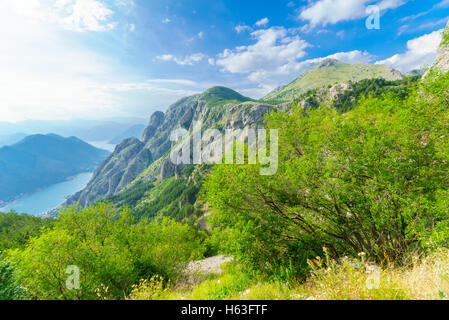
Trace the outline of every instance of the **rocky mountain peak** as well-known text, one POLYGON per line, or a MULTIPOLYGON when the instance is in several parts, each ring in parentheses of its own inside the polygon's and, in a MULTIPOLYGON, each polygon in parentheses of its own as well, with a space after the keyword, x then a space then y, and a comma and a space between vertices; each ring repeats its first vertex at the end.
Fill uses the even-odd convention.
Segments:
POLYGON ((314 69, 319 69, 327 67, 330 67, 342 64, 344 64, 344 63, 336 59, 333 59, 329 58, 320 62, 314 66, 314 69))
POLYGON ((159 127, 164 121, 165 117, 165 113, 158 111, 157 111, 151 116, 149 124, 143 133, 142 137, 142 141, 145 142, 149 141, 154 135, 159 127))

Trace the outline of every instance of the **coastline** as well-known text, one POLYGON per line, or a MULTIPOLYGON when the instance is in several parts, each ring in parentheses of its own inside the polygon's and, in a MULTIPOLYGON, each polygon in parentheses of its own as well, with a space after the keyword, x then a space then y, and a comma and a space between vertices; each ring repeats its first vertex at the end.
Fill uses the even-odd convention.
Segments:
MULTIPOLYGON (((0 201, 0 212, 7 213, 14 209, 10 208, 6 210, 2 209, 13 206, 19 202, 26 199, 48 190, 54 186, 67 182, 75 180, 82 175, 89 174, 93 174, 93 171, 84 171, 72 176, 66 178, 53 184, 42 187, 30 193, 26 194, 22 194, 10 201, 0 201)), ((60 204, 58 204, 53 208, 45 210, 39 213, 22 212, 28 214, 35 216, 38 216, 50 214, 56 210, 60 204)), ((65 198, 71 196, 68 194, 63 197, 65 198)), ((14 210, 20 213, 21 210, 14 210)), ((25 211, 27 210, 22 210, 25 211)))

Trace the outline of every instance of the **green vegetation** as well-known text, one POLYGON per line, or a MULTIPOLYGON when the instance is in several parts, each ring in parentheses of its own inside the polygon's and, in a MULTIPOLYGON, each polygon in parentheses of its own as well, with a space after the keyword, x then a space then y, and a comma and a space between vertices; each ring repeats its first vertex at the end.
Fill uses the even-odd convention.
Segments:
POLYGON ((264 97, 261 101, 273 103, 286 103, 291 102, 310 90, 322 88, 339 83, 351 82, 357 82, 366 79, 371 79, 382 78, 388 80, 401 80, 402 76, 400 72, 396 71, 385 65, 357 64, 346 64, 337 60, 327 59, 318 64, 288 85, 273 92, 264 97))
POLYGON ((51 227, 54 223, 55 219, 45 219, 24 214, 20 214, 13 212, 8 213, 0 213, 0 253, 3 251, 8 249, 23 248, 30 238, 39 236, 42 232, 42 228, 46 228, 51 227))
POLYGON ((403 80, 389 81, 381 78, 379 79, 366 79, 355 83, 351 83, 352 89, 346 91, 333 102, 333 107, 342 112, 347 112, 354 108, 363 97, 371 96, 376 98, 380 98, 384 95, 390 93, 395 93, 400 99, 405 99, 409 92, 412 85, 421 79, 420 75, 403 80))
MULTIPOLYGON (((84 209, 76 205, 63 210, 57 220, 45 220, 12 213, 0 215, 0 299, 247 299, 447 299, 449 295, 449 175, 449 73, 442 74, 432 69, 425 79, 412 78, 401 80, 368 79, 351 83, 352 89, 339 95, 331 109, 314 101, 317 89, 302 95, 302 99, 310 99, 308 108, 298 105, 271 113, 266 118, 267 129, 279 129, 279 169, 273 177, 260 175, 261 164, 249 165, 188 166, 168 179, 146 181, 144 174, 105 203, 98 203, 84 209), (188 263, 219 252, 234 259, 223 266, 223 274, 189 273, 188 263), (66 284, 68 266, 76 266, 80 272, 80 289, 71 291, 66 284), (211 229, 199 232, 200 221, 210 223, 211 229)), ((213 90, 208 99, 211 103, 228 100, 214 99, 213 90)), ((322 68, 339 68, 329 61, 322 68)), ((222 112, 219 107, 211 112, 222 112)))
POLYGON ((154 286, 151 291, 144 287, 140 287, 138 296, 131 296, 130 299, 169 300, 280 300, 446 300, 449 296, 449 278, 447 272, 449 268, 449 250, 441 249, 425 257, 417 258, 404 267, 387 266, 374 269, 372 264, 363 256, 355 258, 343 257, 339 262, 327 256, 311 259, 309 263, 310 272, 306 281, 295 279, 285 281, 269 279, 263 275, 249 274, 236 263, 230 263, 222 267, 226 270, 222 275, 218 275, 188 290, 179 290, 172 288, 159 289, 155 295, 154 286), (153 294, 145 295, 146 291, 153 294))
POLYGON ((353 257, 364 251, 370 260, 380 263, 390 261, 402 265, 412 254, 430 247, 447 245, 449 217, 447 213, 449 156, 447 150, 449 135, 447 121, 449 115, 448 94, 449 74, 425 82, 403 99, 400 95, 391 93, 380 98, 363 98, 355 109, 348 113, 342 114, 326 108, 310 110, 305 118, 303 108, 295 107, 289 112, 278 112, 270 115, 267 120, 268 128, 279 129, 279 171, 274 177, 259 175, 259 165, 225 165, 216 167, 205 183, 206 199, 213 212, 211 221, 216 228, 215 236, 227 254, 233 256, 249 269, 280 276, 280 270, 287 269, 290 274, 303 274, 308 259, 323 254, 322 248, 326 247, 335 259, 346 255, 353 257))
POLYGON ((34 299, 96 299, 100 298, 115 299, 124 298, 141 279, 149 279, 157 274, 168 280, 176 277, 188 261, 201 258, 205 250, 201 243, 201 237, 194 229, 167 219, 152 223, 143 220, 134 224, 128 209, 119 210, 108 204, 100 203, 85 209, 73 206, 64 210, 52 229, 47 229, 40 237, 31 239, 25 248, 8 251, 9 261, 16 270, 16 275, 21 284, 26 288, 27 295, 34 299), (80 290, 69 290, 66 285, 67 267, 74 265, 80 269, 80 290))
POLYGON ((441 45, 441 46, 446 47, 448 47, 449 45, 449 27, 446 27, 443 32, 443 39, 441 45))
POLYGON ((209 105, 207 106, 212 108, 229 104, 238 104, 243 102, 254 101, 250 98, 246 97, 231 89, 224 87, 214 87, 207 90, 199 96, 199 101, 205 102, 209 105))
POLYGON ((207 174, 208 166, 189 166, 181 171, 177 177, 171 177, 161 182, 144 182, 144 180, 139 180, 129 188, 122 192, 110 198, 111 203, 121 206, 125 205, 130 206, 134 216, 140 219, 144 218, 153 220, 157 218, 165 217, 169 217, 179 221, 194 220, 203 214, 202 210, 196 206, 203 179, 203 175, 207 174))
POLYGON ((0 300, 20 300, 25 299, 25 295, 26 291, 21 287, 19 282, 16 278, 15 274, 15 270, 8 261, 7 262, 0 254, 0 300))

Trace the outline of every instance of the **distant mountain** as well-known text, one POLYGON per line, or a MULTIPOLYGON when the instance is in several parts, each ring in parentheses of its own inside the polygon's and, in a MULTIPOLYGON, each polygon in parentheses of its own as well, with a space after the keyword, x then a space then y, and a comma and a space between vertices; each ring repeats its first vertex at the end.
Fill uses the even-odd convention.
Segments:
POLYGON ((14 133, 16 134, 6 135, 1 135, 0 138, 0 147, 8 145, 11 145, 20 141, 25 138, 29 134, 21 133, 14 133))
POLYGON ((137 124, 130 127, 126 130, 109 141, 109 143, 115 145, 121 143, 122 141, 127 139, 133 137, 140 139, 146 127, 145 125, 141 124, 137 124))
POLYGON ((408 73, 403 74, 408 77, 423 76, 425 73, 426 72, 425 69, 415 69, 410 71, 406 72, 408 73))
POLYGON ((32 135, 13 145, 0 148, 0 201, 6 202, 14 199, 22 195, 34 192, 42 188, 65 180, 80 173, 92 171, 108 156, 108 152, 94 147, 75 137, 66 138, 53 134, 46 135, 32 135))
POLYGON ((80 119, 54 121, 48 120, 31 120, 14 123, 0 122, 0 135, 11 135, 20 132, 30 135, 39 134, 48 134, 52 133, 66 137, 75 136, 85 141, 108 141, 115 138, 119 134, 135 124, 145 124, 145 119, 130 118, 128 119, 98 120, 80 119))
POLYGON ((326 59, 316 65, 291 83, 274 91, 263 98, 261 101, 277 103, 281 103, 290 102, 296 98, 309 91, 315 89, 319 89, 337 84, 360 81, 366 79, 382 78, 390 81, 404 79, 401 73, 385 65, 373 64, 347 64, 334 59, 326 59))

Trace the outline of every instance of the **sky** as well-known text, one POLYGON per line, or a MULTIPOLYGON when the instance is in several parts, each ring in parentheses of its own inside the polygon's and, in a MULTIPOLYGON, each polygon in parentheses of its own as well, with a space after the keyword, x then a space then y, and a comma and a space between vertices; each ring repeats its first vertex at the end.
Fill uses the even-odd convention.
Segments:
POLYGON ((382 63, 404 72, 430 65, 434 62, 442 31, 449 18, 449 0, 310 0, 304 1, 278 0, 274 1, 232 0, 0 0, 0 7, 0 71, 0 122, 16 122, 26 120, 101 119, 117 117, 148 117, 155 111, 164 111, 179 98, 197 93, 216 85, 226 86, 253 98, 260 98, 277 87, 289 83, 322 59, 332 57, 347 63, 382 63), (380 10, 380 28, 368 29, 366 22, 372 12, 373 4, 380 10))

